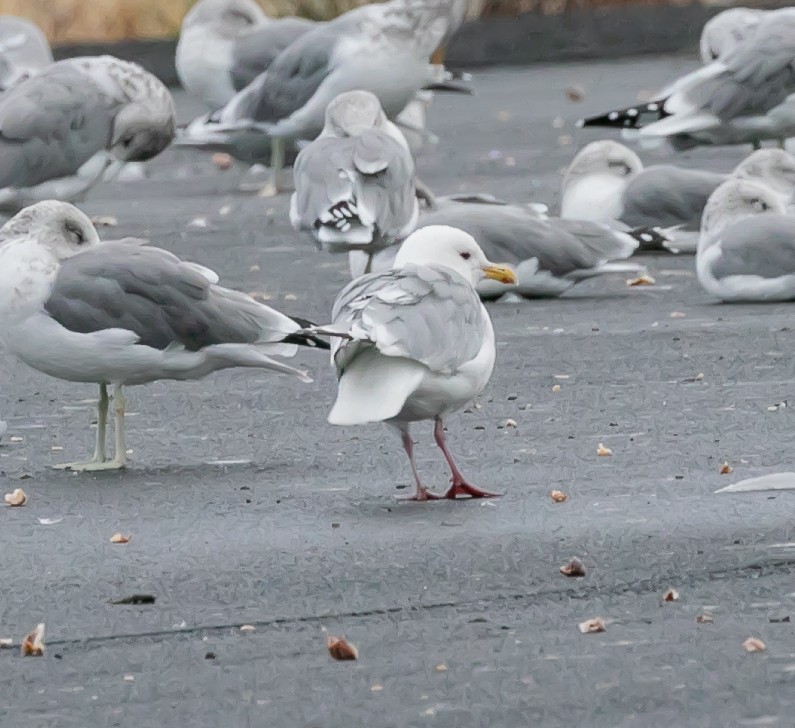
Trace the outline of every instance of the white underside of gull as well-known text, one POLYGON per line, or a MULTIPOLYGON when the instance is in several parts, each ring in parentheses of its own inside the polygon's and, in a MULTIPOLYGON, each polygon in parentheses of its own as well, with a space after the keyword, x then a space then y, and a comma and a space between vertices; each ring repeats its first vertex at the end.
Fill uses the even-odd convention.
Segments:
POLYGON ((703 251, 699 251, 696 260, 697 275, 700 283, 708 293, 726 302, 770 302, 795 300, 795 273, 786 274, 775 278, 767 278, 753 274, 728 276, 718 279, 713 275, 713 266, 721 256, 720 241, 703 251))
POLYGON ((620 219, 623 208, 622 196, 627 184, 627 179, 605 174, 603 175, 589 175, 571 184, 569 188, 564 192, 561 204, 561 217, 567 219, 575 219, 607 223, 620 219))

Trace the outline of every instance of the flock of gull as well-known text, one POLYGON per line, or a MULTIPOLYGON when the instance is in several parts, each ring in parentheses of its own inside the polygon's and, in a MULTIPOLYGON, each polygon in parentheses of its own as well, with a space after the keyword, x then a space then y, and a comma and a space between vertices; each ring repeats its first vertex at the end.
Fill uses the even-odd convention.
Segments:
POLYGON ((471 484, 459 470, 445 442, 444 419, 480 394, 492 375, 496 352, 494 329, 483 302, 511 294, 525 298, 558 296, 579 282, 595 276, 644 272, 632 256, 639 252, 694 254, 698 279, 707 292, 724 301, 778 301, 795 299, 795 158, 783 149, 795 130, 795 10, 728 10, 714 17, 702 31, 702 67, 676 80, 647 102, 586 119, 580 125, 616 129, 642 146, 667 143, 680 150, 703 145, 750 144, 756 149, 729 175, 665 164, 646 167, 633 149, 612 139, 589 143, 576 154, 562 178, 560 216, 552 216, 543 204, 508 204, 484 193, 438 197, 418 177, 414 152, 434 136, 426 127, 426 113, 436 92, 468 93, 467 76, 450 72, 441 63, 446 45, 464 19, 466 0, 395 0, 356 8, 327 23, 268 18, 253 0, 199 0, 184 19, 175 62, 184 89, 206 103, 207 113, 178 129, 173 97, 163 83, 138 65, 107 56, 54 61, 40 30, 20 18, 0 18, 0 211, 12 216, 0 230, 0 341, 8 353, 48 376, 99 385, 96 445, 91 459, 59 466, 75 470, 108 470, 126 466, 124 387, 162 379, 193 380, 232 366, 268 369, 311 382, 308 373, 283 362, 304 347, 330 350, 339 385, 328 421, 339 426, 385 422, 396 430, 411 464, 417 501, 439 498, 424 487, 415 466, 410 424, 429 420, 452 477, 446 498, 495 496, 471 484), (126 165, 150 160, 171 146, 228 155, 246 164, 268 164, 271 178, 260 194, 271 197, 285 189, 285 172, 292 167, 291 224, 312 239, 320 251, 348 255, 351 281, 337 296, 327 324, 293 318, 221 284, 216 272, 137 239, 101 240, 91 220, 75 206, 94 186, 118 177, 126 165), (107 422, 113 413, 115 449, 107 452, 107 422))

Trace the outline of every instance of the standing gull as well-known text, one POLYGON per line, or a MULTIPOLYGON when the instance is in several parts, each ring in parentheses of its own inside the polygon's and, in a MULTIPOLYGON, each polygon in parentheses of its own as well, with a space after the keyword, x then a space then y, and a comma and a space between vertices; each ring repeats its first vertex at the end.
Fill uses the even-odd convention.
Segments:
POLYGON ((12 16, 0 16, 0 91, 4 91, 36 73, 53 62, 52 52, 46 38, 40 28, 29 20, 12 16))
POLYGON ((747 38, 726 56, 682 77, 661 91, 648 103, 602 114, 580 121, 581 126, 601 126, 636 131, 641 140, 668 140, 676 150, 683 150, 702 145, 717 145, 751 143, 758 148, 763 140, 772 139, 782 144, 786 138, 795 134, 795 102, 789 98, 795 91, 795 9, 786 8, 766 13, 754 34, 747 38))
POLYGON ((255 0, 199 0, 186 15, 183 20, 176 51, 175 64, 180 83, 186 91, 201 98, 210 109, 216 109, 227 103, 237 90, 232 81, 231 72, 235 44, 238 38, 267 20, 267 16, 255 0))
POLYGON ((170 92, 157 78, 137 65, 108 56, 70 59, 52 64, 37 74, 19 83, 0 97, 0 210, 15 212, 26 205, 50 196, 69 201, 84 194, 101 180, 106 169, 113 162, 145 161, 159 154, 173 139, 175 128, 175 108, 170 92))
POLYGON ((496 354, 495 339, 491 321, 473 286, 484 276, 507 283, 516 281, 512 269, 489 262, 473 238, 460 230, 438 225, 413 233, 402 245, 391 270, 362 276, 348 284, 335 299, 331 325, 310 330, 339 338, 332 347, 332 359, 339 380, 337 398, 328 418, 331 424, 348 425, 384 422, 398 430, 414 476, 416 488, 413 500, 424 501, 440 498, 425 489, 416 470, 409 427, 412 422, 434 420, 434 437, 452 472, 452 484, 444 497, 453 499, 462 494, 477 498, 493 495, 470 484, 459 471, 445 443, 444 418, 464 405, 480 393, 491 378, 496 354))
POLYGON ((278 181, 283 162, 285 140, 314 139, 323 129, 326 106, 340 93, 353 90, 363 90, 375 93, 389 119, 397 117, 419 90, 426 88, 463 89, 449 83, 449 76, 442 67, 429 64, 428 59, 446 32, 449 0, 392 0, 386 3, 367 5, 356 8, 328 23, 320 24, 294 41, 272 62, 268 69, 231 100, 214 118, 218 130, 248 128, 260 129, 272 138, 271 179, 267 192, 274 195, 279 189, 278 181))
POLYGON ((795 300, 795 217, 790 216, 778 195, 768 187, 753 180, 733 179, 722 184, 711 197, 706 209, 696 257, 696 268, 698 280, 707 292, 726 302, 741 302, 784 301, 795 300))
MULTIPOLYGON (((325 127, 320 136, 301 151, 294 166, 295 192, 291 198, 290 217, 294 229, 308 231, 321 248, 334 252, 362 251, 369 257, 377 250, 407 236, 415 227, 419 214, 419 206, 415 190, 415 170, 413 157, 403 136, 396 126, 387 119, 376 96, 367 91, 351 91, 339 95, 327 106, 325 127)), ((371 272, 369 259, 365 272, 371 272)))
POLYGON ((67 202, 43 201, 20 212, 0 229, 0 339, 10 353, 36 370, 67 381, 99 384, 98 426, 95 454, 89 461, 58 466, 78 470, 110 470, 126 466, 123 387, 163 379, 186 380, 201 378, 215 371, 235 367, 256 367, 290 374, 311 382, 306 373, 272 359, 271 355, 294 356, 298 345, 318 346, 318 340, 296 333, 306 322, 298 322, 238 292, 218 286, 218 276, 207 268, 183 261, 165 250, 123 242, 101 243, 88 217, 67 202), (108 460, 105 447, 109 384, 114 386, 115 456, 108 460))

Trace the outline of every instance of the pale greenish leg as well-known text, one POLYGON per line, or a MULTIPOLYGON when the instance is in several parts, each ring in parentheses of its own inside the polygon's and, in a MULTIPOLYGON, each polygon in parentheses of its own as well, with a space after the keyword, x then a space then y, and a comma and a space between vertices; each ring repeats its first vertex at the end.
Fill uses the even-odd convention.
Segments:
POLYGON ((93 457, 88 461, 60 464, 53 466, 57 469, 67 469, 80 470, 84 469, 88 466, 105 462, 107 458, 106 453, 106 431, 109 400, 107 384, 100 384, 99 397, 97 408, 98 415, 97 420, 97 427, 95 451, 93 457))
POLYGON ((113 460, 106 460, 104 451, 105 447, 105 437, 104 433, 106 428, 108 403, 107 388, 101 384, 99 410, 102 414, 104 396, 104 414, 100 415, 98 422, 97 449, 100 450, 100 428, 102 429, 101 454, 103 459, 97 459, 97 453, 92 461, 72 463, 54 466, 58 468, 79 471, 99 471, 120 469, 126 466, 126 452, 124 418, 125 410, 125 399, 123 393, 122 385, 115 385, 113 397, 113 404, 115 419, 115 452, 113 460))
POLYGON ((270 180, 262 189, 259 194, 261 197, 276 197, 280 192, 280 177, 284 166, 285 152, 285 146, 284 139, 279 137, 272 137, 271 140, 270 180))

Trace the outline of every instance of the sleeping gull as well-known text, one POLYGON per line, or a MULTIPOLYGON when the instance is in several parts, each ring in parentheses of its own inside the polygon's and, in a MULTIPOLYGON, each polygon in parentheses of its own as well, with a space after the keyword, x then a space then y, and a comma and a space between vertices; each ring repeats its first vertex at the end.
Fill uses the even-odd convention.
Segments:
POLYGON ((747 38, 726 56, 680 78, 657 94, 650 102, 580 120, 580 126, 601 126, 635 131, 641 140, 668 140, 676 150, 681 150, 703 145, 717 145, 751 143, 758 148, 762 140, 773 139, 782 144, 786 138, 795 134, 795 101, 789 99, 795 91, 795 8, 784 9, 766 12, 755 34, 747 38))
POLYGON ((777 193, 786 205, 789 201, 795 188, 795 156, 784 150, 775 148, 767 148, 754 151, 736 166, 731 176, 738 178, 755 180, 763 183, 777 193))
POLYGON ((696 268, 698 279, 707 292, 726 302, 757 301, 782 301, 795 300, 795 217, 789 216, 779 196, 768 187, 753 180, 732 179, 720 186, 711 197, 706 208, 696 258, 696 268))
POLYGON ((0 91, 4 91, 36 73, 53 62, 52 52, 44 34, 38 26, 27 19, 5 15, 0 17, 0 91))
MULTIPOLYGON (((308 231, 321 247, 333 252, 365 251, 368 255, 405 237, 415 228, 419 214, 419 205, 415 192, 415 170, 413 157, 401 132, 386 117, 376 96, 368 91, 351 91, 339 95, 327 106, 325 127, 320 136, 301 151, 294 167, 295 192, 291 198, 290 217, 294 229, 308 231)), ((365 272, 369 272, 369 261, 365 272)))
POLYGON ((100 390, 96 447, 92 460, 58 466, 78 470, 110 470, 126 466, 123 387, 163 379, 186 380, 201 378, 217 370, 234 367, 257 367, 290 374, 311 382, 306 373, 273 359, 271 355, 294 356, 298 345, 319 346, 319 341, 296 332, 308 322, 294 320, 238 292, 218 286, 218 275, 199 265, 185 262, 161 249, 121 242, 101 243, 88 217, 67 202, 43 201, 20 212, 0 229, 0 339, 11 354, 35 369, 66 381, 97 383, 100 390), (110 385, 114 385, 115 457, 108 459, 104 448, 110 385))
POLYGON ((37 74, 19 83, 0 97, 0 210, 15 211, 28 204, 49 196, 64 200, 76 199, 99 182, 108 166, 114 162, 145 161, 159 154, 172 140, 175 129, 175 108, 170 92, 157 78, 137 65, 108 56, 69 59, 52 64, 37 74))
POLYGON ((418 91, 424 88, 464 89, 449 83, 450 75, 441 67, 430 64, 427 60, 446 32, 450 0, 392 0, 386 3, 366 5, 351 10, 328 23, 320 24, 291 43, 271 64, 269 68, 230 101, 214 118, 217 132, 248 127, 259 129, 272 137, 271 181, 266 193, 275 194, 279 191, 278 178, 283 165, 284 141, 297 139, 312 140, 322 131, 326 106, 340 93, 352 90, 367 90, 377 95, 387 116, 392 120, 404 109, 418 91))
POLYGON ((328 418, 331 424, 346 425, 386 422, 399 432, 414 475, 416 490, 413 500, 424 501, 440 498, 423 487, 415 465, 409 428, 412 421, 435 420, 434 437, 452 471, 452 484, 445 496, 451 500, 462 494, 477 498, 494 495, 469 484, 457 467, 445 443, 444 418, 477 396, 489 382, 496 356, 495 339, 491 321, 473 287, 483 276, 508 283, 515 282, 515 275, 510 268, 490 263, 471 235, 449 227, 436 226, 413 233, 403 244, 390 271, 368 274, 349 283, 336 298, 330 326, 311 328, 312 332, 339 337, 332 347, 332 359, 339 380, 337 397, 328 418))
POLYGON ((705 64, 724 58, 746 39, 755 33, 764 14, 763 10, 738 7, 722 11, 708 21, 703 27, 700 39, 700 53, 702 61, 705 64))
MULTIPOLYGON (((512 205, 495 201, 483 201, 476 198, 461 200, 454 197, 437 199, 433 210, 420 216, 418 229, 441 225, 456 227, 468 233, 474 238, 489 259, 510 265, 518 279, 510 286, 486 279, 477 282, 477 290, 483 300, 492 300, 511 292, 526 298, 557 297, 581 281, 608 274, 637 274, 645 270, 643 265, 624 261, 635 252, 644 236, 653 239, 663 234, 653 229, 623 232, 599 223, 553 218, 541 215, 531 205, 512 205)), ((393 247, 374 256, 373 270, 384 270, 399 248, 393 247)))
POLYGON ((561 188, 561 217, 601 222, 612 224, 620 221, 632 227, 681 226, 689 230, 698 230, 703 210, 709 196, 728 176, 706 171, 688 169, 672 165, 656 165, 645 168, 637 154, 622 144, 608 139, 588 144, 576 155, 565 172, 561 188))

